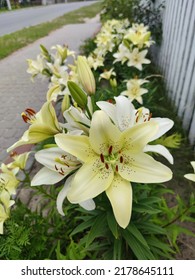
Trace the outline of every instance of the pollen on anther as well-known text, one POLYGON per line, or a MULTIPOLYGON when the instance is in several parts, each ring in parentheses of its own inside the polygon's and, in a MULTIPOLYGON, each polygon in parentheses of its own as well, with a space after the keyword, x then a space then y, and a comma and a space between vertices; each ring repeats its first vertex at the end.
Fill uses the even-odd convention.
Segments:
POLYGON ((108 163, 105 163, 106 170, 107 169, 109 169, 109 167, 108 163))
POLYGON ((110 146, 108 152, 109 152, 109 156, 112 152, 113 146, 110 146))
POLYGON ((116 172, 118 172, 118 165, 116 165, 116 172))
POLYGON ((21 114, 21 115, 25 123, 28 123, 30 120, 30 118, 24 113, 21 114))
POLYGON ((36 113, 33 109, 29 108, 28 107, 25 111, 30 115, 34 116, 36 113))
POLYGON ((123 163, 123 158, 124 157, 120 156, 120 163, 123 163))
POLYGON ((104 163, 104 157, 102 153, 100 156, 100 158, 102 163, 104 163))

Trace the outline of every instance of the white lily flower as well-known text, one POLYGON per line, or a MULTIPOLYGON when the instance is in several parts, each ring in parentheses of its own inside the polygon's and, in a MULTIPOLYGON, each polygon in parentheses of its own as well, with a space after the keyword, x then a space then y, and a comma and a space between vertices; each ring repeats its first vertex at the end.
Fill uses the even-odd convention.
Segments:
POLYGON ((112 68, 108 71, 109 70, 105 70, 102 74, 101 72, 99 80, 103 79, 101 78, 108 80, 110 80, 112 76, 116 76, 116 74, 114 70, 114 68, 112 68))
POLYGON ((150 60, 145 58, 146 54, 147 54, 148 50, 144 50, 140 52, 138 48, 134 48, 132 52, 129 52, 127 58, 128 56, 128 60, 127 65, 129 66, 133 66, 137 68, 138 70, 142 71, 142 64, 149 64, 150 62, 150 60))
POLYGON ((39 74, 41 74, 44 68, 45 70, 46 66, 46 65, 42 56, 40 55, 38 55, 37 58, 37 60, 27 59, 28 66, 29 66, 27 70, 27 73, 31 74, 33 78, 39 74))
MULTIPOLYGON (((36 153, 35 157, 37 161, 44 165, 44 166, 33 178, 31 182, 32 186, 42 185, 42 184, 46 185, 55 184, 61 181, 66 178, 69 174, 73 172, 81 166, 81 162, 75 157, 57 147, 53 147, 48 149, 42 150, 36 153)), ((62 208, 63 202, 65 199, 70 186, 70 183, 75 174, 73 174, 66 179, 64 186, 58 195, 56 203, 58 212, 62 215, 65 215, 62 208)), ((88 200, 79 204, 84 208, 89 211, 95 209, 95 204, 93 200, 88 200)))
POLYGON ((99 67, 104 66, 104 59, 102 55, 98 56, 100 55, 95 55, 96 54, 92 55, 89 55, 87 58, 88 63, 91 69, 93 68, 95 70, 99 67))
POLYGON ((116 59, 115 58, 114 63, 119 62, 121 62, 123 64, 128 60, 130 51, 129 50, 123 43, 119 45, 119 47, 118 52, 114 53, 113 55, 116 59))
POLYGON ((130 182, 149 183, 165 182, 171 179, 172 175, 171 170, 164 165, 156 161, 150 156, 144 153, 143 149, 157 131, 158 129, 158 124, 152 121, 137 125, 122 132, 115 126, 107 115, 102 111, 96 111, 93 116, 89 133, 89 137, 84 135, 76 136, 61 134, 55 135, 55 141, 60 148, 78 158, 84 164, 76 173, 74 178, 72 179, 70 188, 66 196, 71 203, 79 203, 95 197, 105 191, 111 203, 116 220, 121 227, 126 228, 130 220, 132 208, 132 190, 130 182))
POLYGON ((62 126, 64 127, 71 131, 77 129, 81 130, 86 134, 88 134, 90 125, 90 121, 82 111, 80 108, 76 108, 73 106, 70 107, 70 108, 63 113, 65 120, 66 118, 67 123, 66 123, 62 126))
POLYGON ((52 74, 58 78, 62 77, 61 76, 61 73, 66 72, 68 69, 69 68, 65 65, 61 65, 61 60, 56 58, 54 62, 52 63, 46 62, 48 63, 46 63, 48 67, 52 73, 52 74))
POLYGON ((191 161, 191 164, 193 168, 194 172, 194 173, 192 173, 184 175, 185 178, 194 182, 195 182, 195 165, 195 161, 191 161))
POLYGON ((147 80, 143 79, 130 79, 129 81, 128 79, 126 86, 127 84, 127 90, 122 92, 121 95, 125 95, 128 96, 131 101, 136 100, 141 104, 143 104, 143 102, 142 95, 148 92, 148 90, 144 88, 141 87, 141 85, 148 82, 147 80))
MULTIPOLYGON (((173 121, 167 118, 151 118, 151 114, 147 108, 141 108, 136 111, 130 100, 124 96, 115 97, 116 105, 112 104, 108 102, 101 101, 97 102, 98 107, 102 110, 108 115, 121 131, 124 131, 129 128, 139 124, 151 121, 158 123, 159 128, 156 132, 151 138, 150 142, 156 140, 168 131, 173 127, 174 123, 173 121)), ((173 164, 173 158, 169 151, 164 146, 160 145, 146 145, 144 152, 156 152, 164 156, 169 162, 173 164)))
POLYGON ((35 154, 35 159, 39 162, 44 166, 33 178, 30 185, 35 186, 44 184, 47 185, 54 184, 62 180, 69 174, 73 171, 79 168, 79 167, 81 163, 73 156, 68 153, 65 153, 64 151, 57 147, 52 147, 54 148, 51 148, 39 151, 35 154))

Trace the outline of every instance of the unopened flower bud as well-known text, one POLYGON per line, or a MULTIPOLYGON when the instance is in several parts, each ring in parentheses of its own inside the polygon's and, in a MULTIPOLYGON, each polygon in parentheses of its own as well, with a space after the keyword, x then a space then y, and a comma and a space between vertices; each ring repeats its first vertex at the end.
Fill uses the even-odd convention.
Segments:
POLYGON ((77 61, 77 69, 79 80, 83 88, 89 96, 95 94, 96 87, 95 80, 94 76, 85 57, 81 56, 78 56, 77 61))
POLYGON ((68 88, 72 97, 77 104, 82 108, 86 108, 87 104, 87 96, 83 90, 75 83, 73 81, 69 81, 67 82, 68 88))
POLYGON ((110 80, 110 84, 112 88, 116 88, 117 86, 117 82, 115 78, 111 79, 110 80))
POLYGON ((70 98, 68 94, 66 94, 63 99, 61 106, 61 111, 63 112, 67 110, 70 106, 70 98))

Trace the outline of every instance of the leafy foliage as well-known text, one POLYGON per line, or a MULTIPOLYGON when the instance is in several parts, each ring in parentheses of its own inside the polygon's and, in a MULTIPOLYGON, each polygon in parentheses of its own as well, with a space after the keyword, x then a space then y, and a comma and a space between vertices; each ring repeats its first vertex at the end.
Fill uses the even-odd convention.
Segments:
POLYGON ((105 20, 111 19, 113 18, 117 19, 128 18, 130 22, 144 23, 144 24, 149 26, 149 27, 152 32, 153 39, 155 40, 157 44, 160 44, 162 37, 162 11, 164 8, 164 3, 159 4, 157 5, 154 0, 148 0, 144 1, 136 0, 121 0, 117 1, 111 0, 104 0, 103 5, 104 3, 104 9, 101 15, 102 19, 105 20))

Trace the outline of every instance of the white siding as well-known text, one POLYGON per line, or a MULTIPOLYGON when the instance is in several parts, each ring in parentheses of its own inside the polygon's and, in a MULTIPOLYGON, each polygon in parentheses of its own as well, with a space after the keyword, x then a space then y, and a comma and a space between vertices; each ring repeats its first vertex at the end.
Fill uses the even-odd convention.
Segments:
MULTIPOLYGON (((175 104, 178 114, 182 121, 184 129, 186 130, 189 136, 190 143, 194 146, 195 140, 195 0, 164 0, 165 8, 163 12, 163 39, 160 47, 155 52, 155 59, 159 67, 164 75, 170 100, 175 104)), ((163 1, 161 0, 157 0, 157 5, 163 1)))

